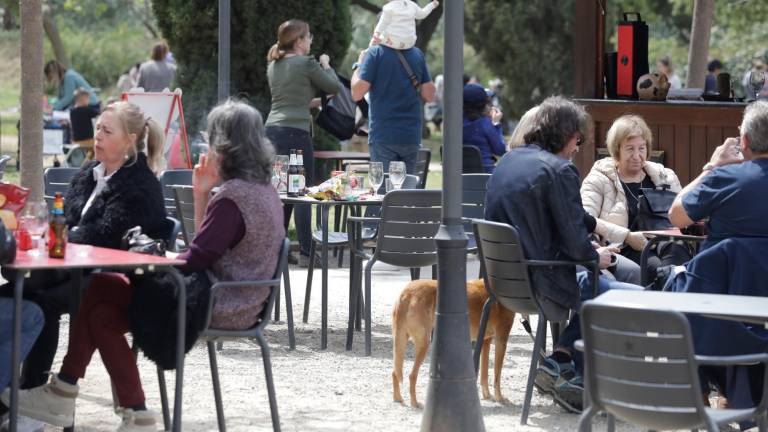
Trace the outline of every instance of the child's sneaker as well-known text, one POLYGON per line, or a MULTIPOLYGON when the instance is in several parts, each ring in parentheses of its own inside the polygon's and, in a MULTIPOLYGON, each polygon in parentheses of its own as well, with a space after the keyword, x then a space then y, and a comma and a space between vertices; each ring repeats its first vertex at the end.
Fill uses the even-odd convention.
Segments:
MULTIPOLYGON (((75 402, 80 387, 76 384, 69 384, 59 380, 56 375, 53 375, 50 382, 44 385, 30 389, 19 391, 19 414, 59 427, 69 427, 73 425, 75 402)), ((8 388, 0 397, 5 406, 10 406, 10 390, 8 388)))
POLYGON ((156 414, 152 411, 146 410, 135 411, 127 408, 122 411, 122 423, 116 432, 157 432, 156 419, 156 414))

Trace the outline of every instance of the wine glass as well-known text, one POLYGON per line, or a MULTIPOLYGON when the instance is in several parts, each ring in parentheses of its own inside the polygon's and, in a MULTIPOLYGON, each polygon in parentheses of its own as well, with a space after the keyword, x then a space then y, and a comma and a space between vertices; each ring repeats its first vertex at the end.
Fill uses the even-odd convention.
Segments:
POLYGON ((43 200, 36 201, 32 200, 27 202, 21 214, 20 219, 32 238, 36 248, 32 249, 28 253, 35 256, 41 254, 41 249, 44 249, 43 237, 49 225, 48 212, 47 203, 43 200))
POLYGON ((404 161, 394 161, 390 162, 389 169, 389 175, 392 183, 395 190, 400 190, 405 179, 406 173, 406 169, 404 161))
POLYGON ((750 72, 750 76, 749 81, 752 88, 755 94, 755 100, 758 100, 760 93, 764 87, 766 78, 765 75, 765 71, 760 71, 754 70, 750 72))
POLYGON ((369 169, 368 178, 369 184, 373 191, 374 196, 378 195, 378 191, 382 184, 384 180, 383 162, 369 162, 369 169))

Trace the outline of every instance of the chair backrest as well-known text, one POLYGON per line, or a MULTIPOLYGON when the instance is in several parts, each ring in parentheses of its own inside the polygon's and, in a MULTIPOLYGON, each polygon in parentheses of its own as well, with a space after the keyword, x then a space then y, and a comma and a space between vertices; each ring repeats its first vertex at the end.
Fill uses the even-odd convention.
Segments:
POLYGON ((474 220, 473 225, 478 249, 478 253, 485 270, 484 275, 486 289, 495 296, 498 302, 508 309, 521 313, 538 313, 538 306, 534 296, 524 253, 517 230, 513 227, 507 224, 481 220, 474 220))
POLYGON ((44 170, 44 195, 51 198, 55 196, 55 193, 60 192, 65 195, 69 188, 71 180, 80 169, 79 168, 51 167, 44 170))
POLYGON ((375 255, 378 260, 392 265, 404 267, 421 267, 433 265, 437 262, 436 245, 434 239, 441 222, 442 198, 442 192, 438 190, 398 190, 387 193, 383 200, 381 218, 378 229, 378 237, 375 255))
MULTIPOLYGON (((491 174, 477 173, 475 174, 462 174, 462 217, 469 219, 484 219, 485 201, 487 190, 487 184, 491 174)), ((465 233, 469 234, 473 234, 473 230, 471 222, 464 222, 465 233)))
POLYGON ((590 389, 590 398, 594 407, 607 412, 622 420, 653 430, 688 429, 702 427, 705 414, 698 375, 698 365, 695 359, 689 322, 683 314, 675 311, 661 311, 599 305, 588 302, 582 308, 581 324, 586 363, 585 376, 590 389))
MULTIPOLYGON (((420 179, 415 175, 407 174, 405 179, 401 187, 401 190, 423 189, 420 187, 420 179)), ((364 216, 367 217, 379 217, 381 214, 381 206, 375 205, 370 205, 365 207, 364 216)), ((389 173, 384 173, 384 181, 377 192, 380 195, 386 195, 386 180, 388 179, 389 173)), ((366 228, 376 229, 378 224, 369 222, 363 223, 366 228)), ((317 219, 319 224, 320 219, 318 216, 317 219)))
MULTIPOLYGON (((483 165, 481 151, 477 146, 469 145, 462 145, 462 173, 466 174, 471 173, 484 173, 486 172, 483 165)), ((441 160, 444 160, 443 151, 442 147, 440 147, 441 160)))
POLYGON ((178 237, 181 232, 181 225, 180 221, 173 217, 167 215, 166 220, 166 228, 168 235, 165 240, 166 242, 166 249, 170 251, 177 251, 177 241, 178 237))
POLYGON ((193 186, 173 185, 172 190, 174 195, 175 213, 181 223, 181 231, 184 242, 188 246, 194 237, 196 232, 195 228, 194 201, 193 186))
POLYGON ((227 287, 254 288, 258 286, 263 287, 269 287, 270 292, 263 309, 259 314, 258 320, 251 329, 241 330, 235 330, 213 329, 208 328, 210 324, 212 316, 214 303, 214 297, 212 294, 209 302, 205 328, 200 336, 215 337, 238 337, 253 336, 254 333, 261 332, 270 320, 278 292, 281 285, 281 279, 287 265, 287 258, 290 247, 290 240, 285 238, 281 246, 275 271, 271 279, 259 281, 225 281, 216 283, 211 287, 212 292, 217 289, 226 289, 227 287))
POLYGON ((174 170, 167 170, 162 172, 159 179, 162 187, 166 210, 167 214, 177 217, 173 190, 172 185, 181 185, 192 186, 192 176, 193 170, 189 169, 176 169, 174 170))
POLYGON ((417 158, 415 165, 414 173, 419 179, 419 185, 418 189, 425 189, 426 187, 427 178, 429 171, 429 166, 431 159, 431 150, 427 148, 419 148, 417 158))
POLYGON ((0 180, 2 180, 7 164, 11 159, 11 156, 7 155, 4 155, 0 156, 0 180))

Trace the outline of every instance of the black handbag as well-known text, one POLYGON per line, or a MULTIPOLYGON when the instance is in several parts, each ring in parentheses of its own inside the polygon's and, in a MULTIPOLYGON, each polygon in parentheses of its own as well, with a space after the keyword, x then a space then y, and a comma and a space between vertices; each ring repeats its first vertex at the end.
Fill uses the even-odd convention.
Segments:
POLYGON ((127 251, 151 255, 161 256, 165 256, 166 250, 165 240, 156 240, 151 238, 145 234, 143 234, 140 226, 136 226, 126 231, 122 238, 121 243, 122 249, 127 251))
POLYGON ((632 231, 642 231, 663 230, 668 229, 673 227, 669 220, 668 215, 669 210, 677 195, 676 193, 669 190, 670 185, 662 185, 655 188, 641 188, 642 195, 638 198, 638 212, 633 225, 632 231))
POLYGON ((7 264, 12 262, 15 260, 16 252, 16 244, 15 239, 12 232, 6 229, 4 225, 0 223, 0 264, 7 264))

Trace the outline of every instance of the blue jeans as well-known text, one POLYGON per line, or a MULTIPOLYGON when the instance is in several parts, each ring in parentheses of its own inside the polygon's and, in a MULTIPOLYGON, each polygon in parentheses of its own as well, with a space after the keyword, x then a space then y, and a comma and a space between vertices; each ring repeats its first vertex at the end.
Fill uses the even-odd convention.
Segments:
MULTIPOLYGON (((9 384, 11 380, 12 373, 18 373, 18 371, 11 371, 11 360, 13 329, 13 300, 8 298, 0 298, 0 391, 4 390, 9 384)), ((23 301, 21 309, 21 339, 20 344, 21 350, 20 357, 23 361, 34 343, 44 324, 43 311, 35 304, 28 301, 23 301)))
MULTIPOLYGON (((578 313, 575 313, 566 327, 562 332, 558 343, 559 347, 568 349, 580 374, 583 369, 583 358, 580 352, 576 351, 574 348, 575 341, 581 339, 580 317, 578 313)), ((594 289, 592 279, 592 273, 587 271, 581 271, 576 274, 577 281, 580 291, 580 298, 582 302, 593 299, 594 294, 594 289)), ((631 284, 612 280, 601 275, 598 280, 598 295, 602 294, 612 289, 643 290, 641 286, 631 284)))
POLYGON ((369 147, 370 151, 371 161, 376 162, 382 162, 384 172, 389 172, 389 163, 392 161, 404 161, 406 166, 406 172, 413 175, 420 145, 393 145, 371 144, 369 147))

